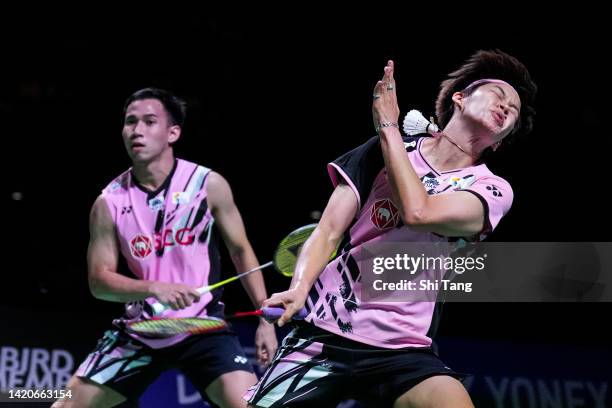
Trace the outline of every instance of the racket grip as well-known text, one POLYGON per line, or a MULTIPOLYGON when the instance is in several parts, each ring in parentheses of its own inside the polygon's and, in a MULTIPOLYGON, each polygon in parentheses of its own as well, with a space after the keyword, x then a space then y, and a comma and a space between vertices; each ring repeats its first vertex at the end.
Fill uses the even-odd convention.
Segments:
MULTIPOLYGON (((156 300, 155 302, 151 304, 154 316, 158 316, 159 315, 169 308, 169 307, 160 302, 156 300)), ((211 286, 205 286, 203 287, 197 288, 196 291, 201 295, 205 294, 211 290, 211 286)))
MULTIPOLYGON (((281 317, 285 310, 284 308, 278 307, 264 307, 260 310, 262 310, 262 316, 267 320, 276 320, 281 317)), ((291 317, 294 320, 302 320, 309 314, 304 307, 291 317)))
POLYGON ((156 303, 151 304, 151 307, 155 316, 159 315, 167 309, 167 307, 158 301, 154 302, 156 303))

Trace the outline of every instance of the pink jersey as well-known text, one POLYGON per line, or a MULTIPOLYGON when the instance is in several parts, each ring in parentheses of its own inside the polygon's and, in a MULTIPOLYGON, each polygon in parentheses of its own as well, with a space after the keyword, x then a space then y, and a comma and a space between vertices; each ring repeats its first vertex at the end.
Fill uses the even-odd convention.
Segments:
MULTIPOLYGON (((311 289, 306 306, 310 313, 306 320, 321 328, 356 341, 384 348, 429 347, 437 324, 435 317, 439 315, 435 302, 426 302, 360 303, 362 273, 374 273, 370 271, 361 271, 357 260, 361 245, 380 242, 446 242, 452 239, 433 233, 416 231, 403 224, 396 205, 393 201, 378 138, 374 137, 359 147, 347 153, 328 165, 328 170, 334 187, 342 180, 349 185, 357 197, 359 204, 358 214, 349 228, 342 253, 327 265, 311 289)), ((420 152, 422 142, 430 135, 418 135, 414 137, 404 137, 406 152, 417 174, 429 194, 448 194, 458 190, 472 193, 482 202, 485 212, 485 224, 483 230, 474 237, 465 237, 470 240, 482 240, 493 230, 510 208, 513 198, 513 192, 508 182, 492 173, 484 164, 443 172, 439 172, 429 164, 420 152)))
MULTIPOLYGON (((115 226, 121 253, 134 277, 144 280, 178 283, 199 287, 220 281, 219 255, 216 244, 217 235, 213 229, 214 221, 207 200, 207 178, 210 173, 209 169, 187 161, 177 159, 170 175, 157 191, 151 192, 142 187, 129 169, 113 181, 104 189, 102 194, 109 208, 115 226)), ((178 311, 167 310, 162 317, 196 317, 211 316, 222 317, 224 305, 219 301, 222 290, 217 290, 203 295, 200 301, 185 309, 178 311)), ((186 335, 177 336, 162 340, 142 338, 134 335, 139 340, 154 348, 164 347, 181 341, 186 335)), ((140 318, 149 318, 151 311, 147 306, 140 318)), ((147 302, 152 303, 155 299, 149 298, 147 302)))

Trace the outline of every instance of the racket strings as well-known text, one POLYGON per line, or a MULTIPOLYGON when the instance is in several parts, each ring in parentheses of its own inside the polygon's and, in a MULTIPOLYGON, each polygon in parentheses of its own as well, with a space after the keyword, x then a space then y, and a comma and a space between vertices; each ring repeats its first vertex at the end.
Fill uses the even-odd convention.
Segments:
POLYGON ((206 318, 170 318, 164 319, 145 320, 129 324, 130 330, 138 334, 161 336, 170 336, 183 333, 198 334, 224 329, 227 325, 225 321, 221 320, 206 318))

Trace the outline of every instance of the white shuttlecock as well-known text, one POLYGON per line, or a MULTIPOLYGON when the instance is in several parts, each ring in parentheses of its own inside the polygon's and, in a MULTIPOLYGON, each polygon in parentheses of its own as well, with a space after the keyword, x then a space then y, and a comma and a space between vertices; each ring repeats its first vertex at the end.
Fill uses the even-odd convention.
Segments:
POLYGON ((403 129, 405 133, 410 136, 417 134, 424 133, 434 133, 439 131, 438 126, 428 120, 417 110, 410 110, 405 116, 403 123, 403 129))

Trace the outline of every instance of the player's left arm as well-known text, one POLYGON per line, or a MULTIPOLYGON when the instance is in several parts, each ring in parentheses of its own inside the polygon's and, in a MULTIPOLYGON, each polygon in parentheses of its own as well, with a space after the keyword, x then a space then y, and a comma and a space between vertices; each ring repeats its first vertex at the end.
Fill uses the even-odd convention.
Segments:
MULTIPOLYGON (((229 183, 219 174, 211 171, 208 182, 208 202, 237 272, 243 272, 257 267, 259 263, 247 236, 241 215, 235 203, 229 183)), ((261 318, 256 334, 257 359, 264 364, 270 361, 277 348, 277 341, 274 326, 261 318)), ((255 307, 259 308, 267 296, 265 285, 262 273, 257 271, 241 279, 243 285, 255 307)))

